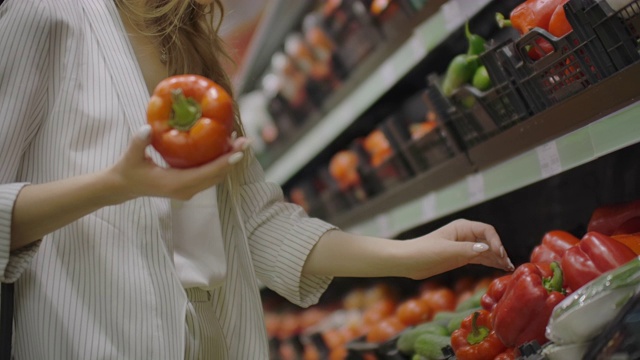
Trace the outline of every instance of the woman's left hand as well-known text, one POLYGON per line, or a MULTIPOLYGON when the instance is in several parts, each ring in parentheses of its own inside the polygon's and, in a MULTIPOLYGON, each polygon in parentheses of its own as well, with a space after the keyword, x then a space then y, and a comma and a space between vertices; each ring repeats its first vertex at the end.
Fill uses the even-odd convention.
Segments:
POLYGON ((493 227, 484 223, 461 219, 452 222, 426 235, 406 241, 405 256, 405 271, 407 276, 414 279, 423 279, 438 274, 469 264, 479 264, 512 272, 514 268, 503 246, 497 233, 493 227))

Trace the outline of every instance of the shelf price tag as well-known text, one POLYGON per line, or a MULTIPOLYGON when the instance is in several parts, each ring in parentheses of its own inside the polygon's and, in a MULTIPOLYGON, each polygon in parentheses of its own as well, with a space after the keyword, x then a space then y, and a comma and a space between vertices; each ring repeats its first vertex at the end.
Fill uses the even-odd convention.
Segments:
POLYGON ((435 193, 429 193, 428 195, 422 198, 421 203, 422 213, 424 221, 428 221, 436 217, 437 213, 437 206, 435 193))
POLYGON ((485 198, 484 180, 482 172, 477 174, 469 175, 467 178, 468 196, 468 200, 470 204, 474 204, 483 201, 485 198))
POLYGON ((425 44, 425 43, 422 38, 418 33, 415 33, 411 38, 410 42, 410 46, 415 60, 418 61, 422 60, 427 54, 427 50, 425 44))
POLYGON ((449 0, 440 7, 443 13, 446 30, 452 32, 465 22, 465 15, 460 5, 457 0, 449 0))
POLYGON ((398 78, 397 71, 392 61, 387 61, 381 66, 380 72, 384 85, 389 88, 395 84, 398 78))
POLYGON ((536 151, 539 162, 542 177, 545 178, 558 174, 562 171, 562 165, 555 140, 537 147, 536 151))
POLYGON ((391 235, 391 225, 390 227, 389 217, 385 214, 381 214, 376 217, 376 221, 379 231, 379 236, 385 237, 391 235))

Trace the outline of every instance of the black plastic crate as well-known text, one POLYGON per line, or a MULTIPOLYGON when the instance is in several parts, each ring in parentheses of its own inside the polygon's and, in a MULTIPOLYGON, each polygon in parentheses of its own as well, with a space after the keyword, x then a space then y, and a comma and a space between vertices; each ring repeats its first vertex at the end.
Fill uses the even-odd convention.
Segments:
POLYGON ((597 37, 604 48, 616 70, 620 70, 640 60, 640 0, 633 1, 620 9, 613 9, 606 0, 572 0, 565 4, 565 13, 577 36, 583 41, 597 37))
POLYGON ((573 31, 559 39, 540 28, 534 28, 515 42, 514 47, 520 62, 516 64, 515 74, 523 95, 529 104, 536 112, 540 112, 584 90, 614 73, 615 69, 599 40, 594 37, 583 42, 573 31), (535 57, 531 54, 540 54, 535 57))
POLYGON ((375 25, 373 20, 366 7, 365 3, 361 0, 343 0, 330 14, 325 14, 323 24, 324 27, 333 39, 337 45, 337 56, 342 64, 349 73, 355 69, 377 46, 383 38, 381 31, 375 25))
MULTIPOLYGON (((358 170, 360 174, 365 188, 368 195, 372 196, 394 187, 411 177, 411 173, 400 152, 391 143, 392 151, 380 164, 372 164, 370 154, 368 154, 360 140, 356 140, 350 148, 360 155, 360 160, 358 170)), ((389 135, 385 130, 381 130, 388 142, 389 135)))
POLYGON ((288 189, 288 196, 289 200, 303 207, 304 210, 311 216, 326 219, 328 212, 323 201, 321 200, 320 195, 321 191, 325 184, 315 177, 311 177, 299 181, 288 189))
POLYGON ((401 33, 406 30, 406 26, 416 12, 414 7, 409 0, 398 0, 388 1, 385 8, 378 14, 374 14, 371 7, 374 1, 375 0, 362 0, 367 7, 373 19, 374 24, 380 29, 384 37, 390 39, 403 34, 401 33))
POLYGON ((474 117, 468 115, 461 111, 446 97, 441 89, 441 83, 439 78, 436 74, 432 74, 427 77, 428 85, 426 92, 426 98, 427 106, 434 110, 437 114, 437 120, 446 128, 456 141, 458 148, 464 151, 488 139, 498 128, 493 121, 480 122, 474 117))
POLYGON ((504 129, 513 125, 533 115, 535 111, 528 104, 524 98, 521 91, 518 86, 515 74, 507 72, 509 62, 513 63, 513 39, 508 39, 491 46, 479 56, 479 60, 486 68, 492 83, 492 88, 484 93, 480 93, 479 99, 484 111, 495 121, 498 127, 504 129))
POLYGON ((437 119, 437 113, 426 105, 425 92, 420 92, 410 98, 404 103, 400 112, 385 121, 385 129, 389 135, 389 139, 403 156, 412 172, 416 174, 427 171, 453 157, 459 150, 453 138, 437 119), (425 125, 433 121, 437 123, 436 127, 420 136, 412 134, 411 127, 425 125))

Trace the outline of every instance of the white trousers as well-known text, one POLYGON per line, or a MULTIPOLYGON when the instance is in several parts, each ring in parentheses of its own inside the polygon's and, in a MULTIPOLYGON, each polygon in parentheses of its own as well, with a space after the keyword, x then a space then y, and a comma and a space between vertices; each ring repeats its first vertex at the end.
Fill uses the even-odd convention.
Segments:
POLYGON ((185 290, 189 301, 187 306, 185 328, 186 343, 185 350, 185 360, 228 360, 228 354, 225 339, 220 324, 215 314, 210 292, 197 288, 190 288, 185 290))

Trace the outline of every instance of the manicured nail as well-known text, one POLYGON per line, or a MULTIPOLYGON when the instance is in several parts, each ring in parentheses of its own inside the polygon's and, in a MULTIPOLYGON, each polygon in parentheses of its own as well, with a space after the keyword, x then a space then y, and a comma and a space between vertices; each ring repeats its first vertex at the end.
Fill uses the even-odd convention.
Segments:
POLYGON ((237 152, 229 156, 228 161, 228 163, 232 165, 238 163, 244 156, 245 155, 241 152, 237 152))
POLYGON ((515 266, 513 264, 510 259, 508 259, 509 265, 509 270, 511 270, 511 271, 515 270, 515 266))
POLYGON ((473 245, 473 251, 480 253, 488 250, 490 246, 484 243, 477 243, 473 245))
POLYGON ((241 148, 243 150, 244 150, 248 149, 253 141, 253 139, 249 138, 245 138, 245 141, 242 143, 241 148))
POLYGON ((150 125, 149 124, 145 124, 139 128, 136 134, 137 137, 142 140, 148 140, 152 130, 150 125))

